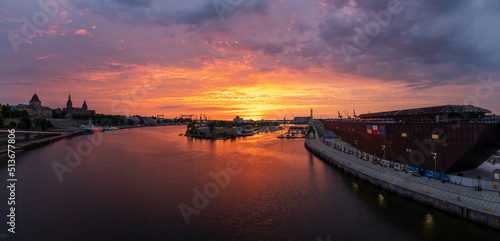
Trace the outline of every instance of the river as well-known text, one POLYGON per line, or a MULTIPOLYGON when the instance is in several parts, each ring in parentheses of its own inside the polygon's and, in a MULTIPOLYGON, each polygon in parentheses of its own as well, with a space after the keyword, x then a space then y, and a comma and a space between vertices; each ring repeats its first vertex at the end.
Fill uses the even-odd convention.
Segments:
MULTIPOLYGON (((0 240, 51 240, 55 241, 122 240, 498 240, 500 232, 471 222, 396 195, 356 179, 325 164, 305 149, 303 139, 291 140, 275 138, 281 133, 266 133, 233 140, 202 140, 179 136, 186 126, 167 126, 129 129, 68 138, 50 144, 16 153, 16 232, 0 240)), ((7 234, 7 168, 4 164, 0 170, 4 189, 0 194, 3 220, 0 232, 7 234)))

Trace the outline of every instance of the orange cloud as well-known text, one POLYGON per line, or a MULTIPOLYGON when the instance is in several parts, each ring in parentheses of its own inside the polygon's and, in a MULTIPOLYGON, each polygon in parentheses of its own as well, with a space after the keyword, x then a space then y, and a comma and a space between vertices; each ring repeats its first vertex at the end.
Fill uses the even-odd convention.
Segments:
POLYGON ((80 29, 76 31, 75 32, 74 34, 76 35, 89 36, 91 35, 90 32, 86 31, 88 30, 82 29, 80 29))

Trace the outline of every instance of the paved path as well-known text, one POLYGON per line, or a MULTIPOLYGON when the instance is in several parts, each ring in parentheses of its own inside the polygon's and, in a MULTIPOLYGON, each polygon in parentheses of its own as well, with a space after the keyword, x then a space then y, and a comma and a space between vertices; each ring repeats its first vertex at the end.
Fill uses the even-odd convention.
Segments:
MULTIPOLYGON (((309 139, 305 141, 313 148, 334 159, 339 162, 364 174, 382 180, 409 190, 443 200, 447 202, 471 209, 497 216, 500 216, 500 196, 498 192, 484 190, 482 191, 475 191, 470 187, 460 186, 448 183, 443 183, 434 179, 429 180, 427 177, 417 177, 402 171, 397 171, 392 168, 373 164, 371 162, 358 159, 355 155, 351 155, 337 150, 332 147, 325 144, 319 139, 309 139), (456 200, 460 197, 460 201, 456 200)), ((339 140, 329 140, 351 148, 356 149, 348 144, 339 140)))

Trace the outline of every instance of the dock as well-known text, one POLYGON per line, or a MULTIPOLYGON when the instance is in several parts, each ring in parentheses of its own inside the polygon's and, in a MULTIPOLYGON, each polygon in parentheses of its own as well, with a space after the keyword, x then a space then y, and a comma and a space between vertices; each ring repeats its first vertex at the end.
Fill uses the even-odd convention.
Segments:
MULTIPOLYGON (((372 164, 372 162, 360 159, 355 155, 340 151, 326 144, 320 139, 307 139, 304 146, 323 161, 330 165, 356 177, 364 181, 385 189, 402 196, 422 203, 428 206, 436 208, 477 223, 498 229, 500 229, 500 192, 486 190, 476 192, 473 188, 454 184, 448 182, 444 183, 438 180, 412 174, 411 172, 399 171, 393 168, 372 164)), ((328 140, 354 149, 356 149, 348 144, 339 140, 328 140)))

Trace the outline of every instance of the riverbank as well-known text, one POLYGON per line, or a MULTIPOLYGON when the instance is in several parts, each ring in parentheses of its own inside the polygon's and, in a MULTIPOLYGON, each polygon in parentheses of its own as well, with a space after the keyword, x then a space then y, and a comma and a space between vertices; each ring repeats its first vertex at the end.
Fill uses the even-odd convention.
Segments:
MULTIPOLYGON (((42 145, 47 143, 51 143, 58 140, 72 136, 83 134, 86 132, 83 130, 79 130, 77 131, 69 132, 65 134, 57 135, 50 136, 32 140, 28 141, 26 141, 18 142, 14 144, 15 148, 15 150, 19 150, 37 146, 42 145)), ((0 145, 0 155, 7 153, 8 149, 7 150, 7 145, 0 145)))
MULTIPOLYGON (((372 162, 362 160, 353 155, 339 151, 324 143, 319 139, 309 139, 305 141, 305 147, 311 152, 327 163, 360 179, 367 182, 383 188, 407 198, 420 202, 424 204, 447 212, 477 223, 498 229, 500 229, 500 193, 492 191, 476 191, 472 188, 456 185, 449 183, 443 183, 438 180, 415 176, 410 173, 395 170, 392 168, 372 164, 372 162)), ((329 140, 339 144, 347 146, 349 145, 339 140, 329 140)))
MULTIPOLYGON (((61 129, 60 131, 65 134, 58 135, 54 135, 40 138, 27 141, 16 141, 15 147, 17 151, 18 150, 39 146, 44 144, 51 143, 58 140, 69 137, 89 133, 84 130, 76 128, 72 129, 61 129)), ((158 126, 142 125, 135 125, 133 126, 120 126, 118 130, 125 129, 137 128, 152 127, 156 127, 158 126)), ((7 143, 2 143, 0 146, 0 155, 7 153, 7 143)), ((8 134, 5 128, 5 133, 0 133, 1 134, 8 134)), ((117 131, 116 129, 112 131, 117 131)))

